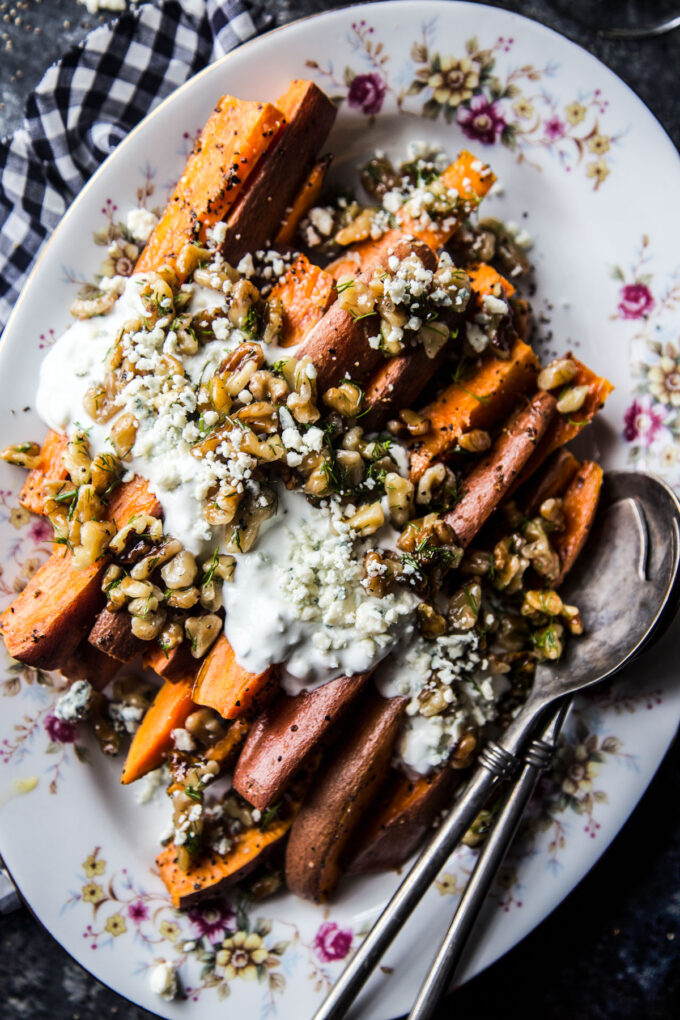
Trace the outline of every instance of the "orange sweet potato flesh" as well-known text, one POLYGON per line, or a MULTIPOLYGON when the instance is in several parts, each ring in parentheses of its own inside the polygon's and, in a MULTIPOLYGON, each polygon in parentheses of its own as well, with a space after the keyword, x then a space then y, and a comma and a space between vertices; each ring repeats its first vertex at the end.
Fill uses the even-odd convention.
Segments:
POLYGON ((516 412, 503 428, 487 456, 482 459, 463 480, 463 494, 454 507, 444 515, 444 519, 454 531, 458 544, 464 547, 470 543, 494 510, 505 498, 514 480, 527 462, 547 428, 555 412, 556 404, 555 398, 549 394, 541 391, 532 398, 526 407, 516 412))
POLYGON ((179 645, 166 651, 156 642, 144 642, 143 657, 143 664, 145 668, 151 669, 158 675, 168 680, 176 680, 187 674, 191 667, 197 668, 197 661, 192 657, 190 643, 184 639, 179 645))
MULTIPOLYGON (((313 328, 296 351, 296 357, 309 356, 317 369, 317 387, 320 394, 346 376, 358 382, 367 379, 384 358, 382 353, 368 344, 368 337, 376 332, 378 321, 377 315, 357 320, 336 301, 313 328)), ((428 246, 417 240, 402 237, 396 244, 385 252, 383 265, 387 267, 387 259, 391 253, 401 260, 414 253, 427 269, 435 269, 437 262, 436 256, 428 246)))
POLYGON ((293 820, 293 813, 289 817, 274 821, 262 832, 259 828, 245 829, 235 837, 235 846, 225 855, 210 853, 201 858, 186 872, 179 868, 176 861, 176 849, 172 843, 155 859, 161 876, 176 908, 184 908, 207 896, 211 897, 240 881, 264 861, 267 855, 287 835, 293 820))
MULTIPOLYGON (((366 272, 382 260, 387 249, 395 244, 400 236, 409 235, 420 239, 436 251, 448 241, 460 224, 460 219, 452 216, 446 226, 422 225, 408 216, 404 208, 396 213, 398 227, 387 233, 377 241, 370 239, 356 243, 326 268, 337 279, 345 275, 356 275, 357 267, 366 272)), ((496 179, 487 166, 467 150, 463 150, 458 157, 441 175, 441 180, 449 187, 454 188, 473 205, 478 204, 487 193, 496 179)))
POLYGON ((262 155, 267 151, 283 123, 283 114, 270 103, 246 102, 227 95, 220 99, 204 128, 187 162, 186 167, 160 220, 150 237, 136 265, 136 272, 153 270, 164 264, 175 265, 175 260, 184 244, 191 240, 204 241, 206 229, 225 219, 262 155))
POLYGON ((294 894, 316 902, 324 902, 330 897, 340 876, 340 858, 350 838, 386 777, 406 702, 404 698, 384 699, 372 691, 368 698, 361 702, 339 745, 335 746, 312 784, 292 827, 287 845, 285 870, 287 886, 294 894))
POLYGON ((526 516, 533 516, 538 512, 542 503, 546 500, 560 495, 567 486, 580 466, 579 462, 570 451, 561 448, 554 453, 542 472, 539 479, 530 479, 517 497, 517 502, 522 508, 526 516))
POLYGON ((234 772, 233 785, 237 792, 258 809, 263 809, 276 800, 313 749, 317 748, 360 693, 369 677, 368 672, 351 677, 340 677, 312 691, 306 691, 292 698, 282 692, 258 717, 254 722, 234 772))
POLYGON ((595 518, 603 479, 603 471, 598 463, 591 461, 585 461, 574 476, 563 496, 562 508, 565 518, 565 530, 553 534, 552 543, 560 558, 560 572, 554 586, 560 585, 576 561, 586 541, 595 518))
POLYGON ((433 824, 437 816, 449 802, 453 791, 460 778, 460 773, 446 766, 432 775, 412 780, 402 773, 393 770, 378 796, 370 814, 365 820, 353 838, 343 859, 344 870, 351 874, 379 871, 400 867, 412 854, 433 824))
POLYGON ((241 667, 236 661, 235 653, 222 633, 203 661, 194 684, 194 701, 199 705, 212 708, 226 719, 249 718, 256 714, 267 700, 273 695, 279 686, 275 668, 270 667, 260 674, 251 673, 241 667))
POLYGON ((31 512, 44 515, 45 495, 45 483, 50 480, 65 480, 68 474, 63 461, 63 457, 68 441, 67 436, 50 429, 41 449, 40 461, 37 467, 30 470, 19 495, 19 503, 31 512))
POLYGON ((283 303, 284 315, 283 328, 280 344, 285 347, 300 343, 326 312, 334 296, 334 279, 324 270, 308 261, 305 255, 300 254, 272 289, 269 300, 279 300, 283 303))
POLYGON ((602 408, 614 387, 607 379, 600 377, 570 353, 566 356, 575 363, 577 370, 575 377, 569 385, 574 386, 588 385, 589 390, 583 405, 578 411, 567 415, 557 414, 525 469, 517 480, 516 485, 522 484, 547 458, 555 450, 565 445, 577 436, 593 419, 602 408))
POLYGON ((205 753, 205 757, 209 760, 216 761, 223 765, 234 759, 238 753, 240 747, 247 736, 249 725, 245 720, 240 719, 232 722, 226 734, 215 744, 210 747, 205 753))
POLYGON ((293 242, 298 225, 312 206, 316 204, 321 192, 327 171, 332 160, 332 155, 325 155, 314 165, 307 178, 295 197, 292 204, 286 212, 275 240, 277 246, 289 245, 293 242))
POLYGON ((285 119, 267 151, 263 154, 237 200, 226 217, 227 233, 222 249, 225 258, 234 265, 246 254, 272 244, 276 236, 285 213, 303 184, 329 134, 337 113, 337 107, 313 81, 293 80, 284 94, 277 99, 275 105, 285 119))
MULTIPOLYGON (((57 668, 68 659, 92 625, 95 616, 104 603, 101 582, 107 561, 105 557, 85 569, 79 570, 73 566, 71 552, 58 547, 32 578, 27 586, 0 616, 0 630, 10 655, 27 664, 46 669, 57 668)), ((122 525, 137 513, 160 514, 160 506, 143 479, 136 478, 118 487, 107 508, 107 516, 122 525)))
POLYGON ((183 727, 187 718, 195 708, 192 698, 193 676, 175 683, 165 681, 145 715, 131 742, 121 777, 121 783, 129 784, 161 765, 167 753, 172 747, 172 730, 183 727))
POLYGON ((451 382, 434 401, 422 410, 422 415, 430 421, 430 431, 411 444, 411 477, 416 482, 433 463, 446 459, 452 452, 462 434, 472 429, 487 429, 509 412, 517 402, 535 383, 538 367, 536 355, 528 345, 517 338, 508 359, 484 358, 470 375, 459 382, 451 382))
MULTIPOLYGON (((362 426, 365 431, 378 430, 391 415, 396 416, 401 409, 410 407, 427 384, 443 366, 449 356, 448 343, 433 358, 429 357, 421 344, 411 348, 394 357, 386 359, 378 367, 365 388, 363 406, 362 426)), ((477 302, 483 294, 491 293, 498 285, 508 298, 514 293, 514 286, 492 267, 482 262, 468 271, 477 302)))

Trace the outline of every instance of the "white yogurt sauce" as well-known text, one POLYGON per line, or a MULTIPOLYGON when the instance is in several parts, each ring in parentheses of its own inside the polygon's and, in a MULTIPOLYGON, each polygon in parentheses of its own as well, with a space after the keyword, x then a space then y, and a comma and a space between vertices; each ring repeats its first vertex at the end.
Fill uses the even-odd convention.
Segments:
MULTIPOLYGON (((234 580, 224 585, 225 632, 241 666, 256 673, 275 663, 286 663, 282 684, 291 695, 338 677, 370 670, 390 656, 375 678, 383 696, 412 695, 412 706, 400 740, 400 754, 409 768, 423 773, 444 761, 473 712, 480 723, 496 692, 489 687, 482 698, 461 695, 461 711, 452 716, 425 718, 417 715, 416 696, 441 658, 456 662, 451 677, 468 689, 458 667, 467 673, 480 660, 465 637, 426 642, 415 635, 416 595, 403 587, 381 599, 369 595, 361 584, 363 550, 367 545, 351 538, 333 502, 320 509, 311 505, 302 492, 291 492, 280 486, 277 514, 263 525, 254 550, 238 556, 234 580)), ((211 527, 203 516, 203 501, 208 483, 208 465, 190 452, 199 435, 187 418, 193 410, 189 388, 181 401, 148 415, 143 406, 144 390, 135 396, 135 389, 154 385, 154 376, 141 376, 126 391, 126 409, 134 412, 140 424, 126 477, 144 476, 163 506, 166 531, 199 557, 210 557, 216 546, 224 548, 224 527, 211 527)), ((125 322, 144 316, 139 292, 140 276, 110 283, 123 291, 109 314, 75 322, 53 346, 42 363, 37 398, 37 411, 49 427, 72 434, 82 427, 88 428, 91 453, 111 452, 107 439, 113 420, 101 425, 91 422, 82 405, 87 388, 103 379, 105 358, 125 322)), ((217 330, 224 337, 204 345, 196 355, 182 357, 186 379, 195 385, 218 366, 226 352, 247 338, 237 330, 217 330)), ((219 292, 194 285, 189 312, 224 307, 219 292)), ((396 535, 388 526, 374 538, 374 544, 393 549, 396 535)), ((293 349, 266 348, 268 362, 293 354, 293 349)))

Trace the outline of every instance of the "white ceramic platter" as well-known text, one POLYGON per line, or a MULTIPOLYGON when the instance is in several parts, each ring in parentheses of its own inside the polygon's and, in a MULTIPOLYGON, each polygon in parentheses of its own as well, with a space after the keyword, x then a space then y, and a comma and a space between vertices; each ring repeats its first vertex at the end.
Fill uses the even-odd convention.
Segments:
MULTIPOLYGON (((191 139, 224 91, 249 99, 275 99, 291 77, 311 76, 342 104, 330 147, 336 154, 334 177, 349 180, 355 167, 376 147, 399 155, 413 139, 435 140, 454 154, 465 144, 493 164, 504 191, 486 202, 488 212, 517 222, 533 236, 537 291, 534 299, 547 353, 571 349, 617 385, 590 441, 607 467, 638 464, 680 483, 680 368, 678 310, 680 303, 680 167, 677 154, 657 122, 628 88, 594 58, 551 31, 519 16, 477 4, 428 1, 349 8, 297 23, 250 43, 205 70, 167 100, 123 142, 72 205, 23 292, 0 346, 0 417, 3 442, 40 438, 45 431, 32 411, 39 361, 68 321, 68 308, 81 282, 92 278, 104 259, 118 261, 116 224, 142 195, 148 206, 161 206, 183 165, 191 139), (93 232, 109 227, 113 252, 94 244, 93 232)), ((54 680, 3 659, 0 728, 0 850, 32 909, 67 950, 97 977, 131 1000, 165 1016, 190 1020, 207 1015, 308 1017, 398 880, 393 873, 344 884, 328 910, 282 895, 254 907, 207 907, 177 916, 152 865, 164 815, 162 805, 138 806, 133 791, 118 786, 119 763, 103 761, 87 738, 53 717, 54 680), (187 998, 170 1004, 150 992, 148 970, 160 958, 178 963, 187 998), (214 945, 223 950, 245 966, 216 968, 214 945), (249 967, 243 955, 265 945, 266 963, 249 967)), ((672 635, 634 672, 611 689, 581 702, 571 720, 570 735, 488 908, 485 939, 467 961, 467 977, 491 963, 541 921, 592 866, 637 803, 674 734, 680 713, 672 635)), ((366 990, 358 1015, 383 1020, 405 1012, 447 921, 473 853, 464 849, 447 868, 385 960, 386 968, 366 990)), ((22 472, 2 464, 0 470, 0 598, 5 605, 48 552, 48 528, 17 507, 22 472)))

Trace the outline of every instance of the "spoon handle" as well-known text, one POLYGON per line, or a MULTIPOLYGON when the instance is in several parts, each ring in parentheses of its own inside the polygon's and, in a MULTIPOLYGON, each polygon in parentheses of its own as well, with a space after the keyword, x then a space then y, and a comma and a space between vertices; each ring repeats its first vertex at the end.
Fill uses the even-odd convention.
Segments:
POLYGON ((549 766, 564 718, 571 700, 564 702, 554 711, 539 738, 531 743, 524 757, 524 764, 518 779, 509 791, 502 808, 478 858, 447 933, 424 981, 409 1016, 409 1020, 430 1020, 441 998, 448 990, 478 916, 514 836, 542 771, 549 766))

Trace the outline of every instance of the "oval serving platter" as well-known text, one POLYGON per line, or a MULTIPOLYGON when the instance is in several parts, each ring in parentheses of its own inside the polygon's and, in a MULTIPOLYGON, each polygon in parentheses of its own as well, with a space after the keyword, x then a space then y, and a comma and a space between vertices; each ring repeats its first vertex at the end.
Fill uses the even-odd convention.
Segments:
MULTIPOLYGON (((43 437, 45 430, 32 410, 40 359, 69 322, 68 305, 94 273, 125 269, 124 214, 141 200, 150 208, 163 205, 196 133, 222 92, 249 99, 273 99, 292 77, 313 77, 341 106, 329 148, 336 153, 332 179, 349 181, 356 166, 376 147, 398 156, 412 140, 438 142, 452 155, 465 145, 493 164, 501 185, 485 205, 490 214, 514 221, 532 236, 536 291, 533 300, 544 358, 572 349, 617 386, 589 441, 606 467, 634 466, 659 473, 677 487, 680 483, 680 262, 675 241, 680 223, 680 162, 670 140, 636 95, 593 57, 544 26, 501 10, 470 3, 405 0, 344 9, 301 21, 252 41, 204 70, 157 108, 115 151, 74 202, 34 270, 0 343, 0 418, 4 443, 43 437)), ((333 904, 322 909, 283 894, 257 904, 237 901, 174 912, 153 864, 166 814, 162 803, 137 804, 134 790, 119 786, 120 762, 105 761, 88 738, 53 716, 54 678, 9 660, 0 652, 0 850, 31 909, 71 955, 97 977, 131 1000, 167 1018, 189 1020, 239 1009, 250 1017, 309 1017, 399 880, 393 873, 343 883, 333 904), (149 988, 149 970, 161 959, 177 964, 185 997, 164 1003, 149 988)), ((463 977, 470 977, 512 947, 562 900, 604 851, 641 797, 677 728, 680 708, 670 634, 645 660, 644 672, 633 669, 612 687, 578 702, 553 772, 547 777, 486 910, 483 938, 469 955, 463 977)), ((465 847, 449 863, 361 997, 357 1016, 388 1020, 408 1008, 450 915, 475 853, 465 847)), ((0 605, 6 605, 48 554, 50 528, 17 506, 23 472, 0 463, 0 605)))

